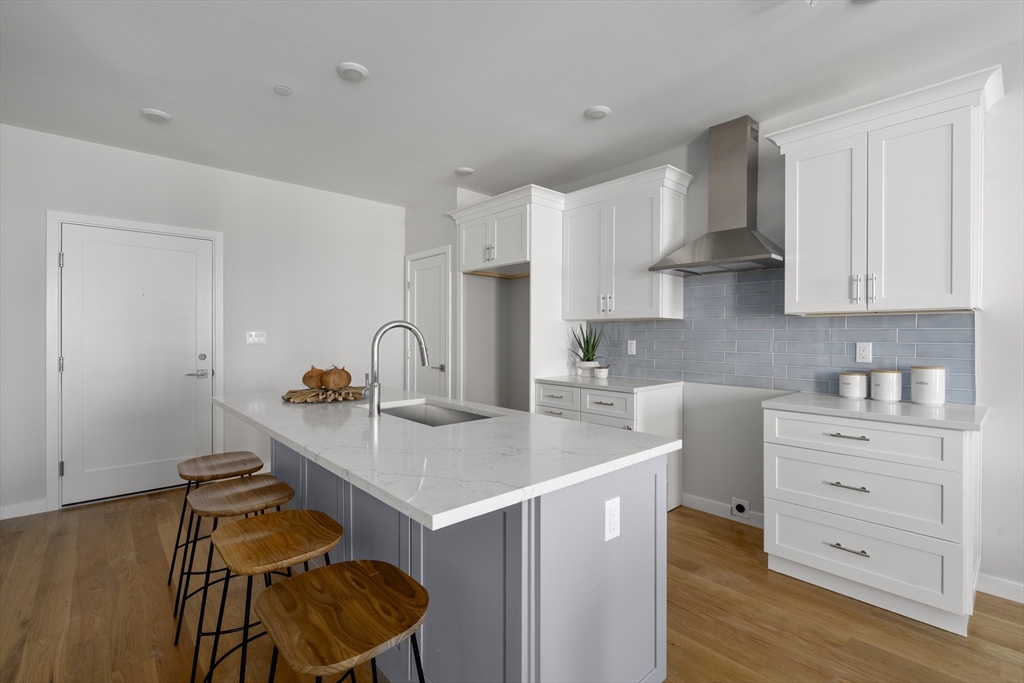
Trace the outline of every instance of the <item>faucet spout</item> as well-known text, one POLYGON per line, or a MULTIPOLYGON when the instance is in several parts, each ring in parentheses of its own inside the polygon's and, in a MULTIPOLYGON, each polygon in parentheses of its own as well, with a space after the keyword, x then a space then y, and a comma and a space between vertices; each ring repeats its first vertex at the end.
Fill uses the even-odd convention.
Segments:
POLYGON ((375 334, 371 343, 371 370, 367 390, 369 394, 369 417, 374 418, 380 418, 380 394, 379 365, 379 348, 380 342, 385 333, 394 328, 403 328, 411 332, 417 340, 422 365, 426 367, 429 363, 429 354, 425 340, 420 330, 414 325, 405 321, 398 320, 389 322, 382 326, 375 334))

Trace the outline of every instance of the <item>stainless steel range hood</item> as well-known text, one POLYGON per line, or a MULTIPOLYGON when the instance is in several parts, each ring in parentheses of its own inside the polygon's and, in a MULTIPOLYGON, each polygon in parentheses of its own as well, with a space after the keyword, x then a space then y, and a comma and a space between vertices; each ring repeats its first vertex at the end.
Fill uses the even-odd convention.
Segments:
POLYGON ((784 262, 784 251, 756 229, 758 138, 758 123, 745 116, 711 128, 709 132, 709 228, 707 233, 669 255, 648 269, 656 272, 663 271, 680 276, 781 267, 784 262))

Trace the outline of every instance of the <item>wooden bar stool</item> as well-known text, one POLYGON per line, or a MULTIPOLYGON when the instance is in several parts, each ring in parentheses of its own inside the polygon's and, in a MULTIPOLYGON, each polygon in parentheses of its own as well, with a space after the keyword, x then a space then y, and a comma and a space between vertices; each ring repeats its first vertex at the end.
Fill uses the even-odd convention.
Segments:
MULTIPOLYGON (((241 516, 279 507, 294 498, 294 490, 286 483, 269 474, 257 474, 250 476, 213 482, 195 490, 186 498, 190 508, 197 517, 188 566, 185 576, 184 589, 181 604, 181 615, 178 621, 174 643, 178 644, 184 615, 185 605, 189 597, 201 591, 202 595, 197 632, 202 632, 213 558, 212 533, 216 531, 220 518, 241 516), (211 539, 205 572, 194 572, 193 568, 199 537, 201 522, 206 516, 213 519, 211 539), (189 592, 191 576, 199 573, 205 574, 204 584, 193 592, 189 592)), ((194 681, 198 655, 198 648, 194 654, 192 675, 194 681)))
POLYGON ((241 648, 240 683, 244 683, 248 642, 262 636, 263 631, 250 639, 248 630, 260 622, 250 624, 250 609, 254 577, 263 574, 269 587, 271 573, 290 568, 301 563, 309 571, 309 560, 322 556, 330 566, 329 552, 337 546, 344 532, 343 527, 325 513, 313 510, 286 510, 229 523, 213 532, 211 542, 229 570, 225 577, 216 627, 213 632, 197 631, 195 652, 199 652, 200 638, 209 635, 214 635, 210 664, 206 679, 211 681, 215 667, 235 650, 241 648), (248 577, 242 627, 223 631, 223 620, 230 579, 235 575, 248 577), (217 658, 220 635, 242 630, 242 641, 217 658))
MULTIPOLYGON (((231 478, 251 474, 261 469, 264 464, 261 459, 252 452, 244 451, 235 451, 195 457, 181 462, 177 467, 179 477, 188 483, 183 497, 178 529, 169 572, 167 584, 171 584, 178 551, 182 549, 181 575, 179 577, 179 589, 184 569, 194 515, 190 513, 188 528, 182 543, 181 536, 187 504, 187 498, 192 489, 198 487, 201 483, 231 478)), ((174 613, 176 617, 180 593, 180 588, 175 601, 174 613)))
POLYGON ((254 611, 274 644, 269 681, 273 683, 279 652, 295 671, 316 676, 317 683, 322 683, 322 676, 332 676, 344 672, 343 680, 351 675, 355 683, 354 667, 370 660, 375 683, 377 679, 376 656, 410 638, 420 683, 425 683, 418 644, 415 632, 424 621, 429 601, 428 591, 399 568, 385 562, 370 560, 355 560, 326 566, 281 581, 265 589, 255 600, 254 611))

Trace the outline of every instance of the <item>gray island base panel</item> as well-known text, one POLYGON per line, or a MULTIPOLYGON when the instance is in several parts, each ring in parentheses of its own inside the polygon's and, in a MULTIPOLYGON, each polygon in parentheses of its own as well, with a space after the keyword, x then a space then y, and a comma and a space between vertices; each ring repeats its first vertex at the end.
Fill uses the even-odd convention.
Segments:
MULTIPOLYGON (((555 418, 444 400, 463 409, 487 411, 501 417, 433 428, 384 416, 374 430, 358 405, 336 406, 271 405, 251 397, 217 399, 217 403, 239 417, 241 405, 249 405, 246 420, 272 436, 272 471, 297 490, 292 505, 324 511, 345 526, 344 538, 331 561, 371 558, 393 562, 423 584, 430 593, 430 607, 421 635, 425 674, 430 681, 663 681, 666 676, 666 457, 662 452, 679 448, 679 442, 595 425, 565 427, 555 418), (401 506, 359 476, 343 477, 344 460, 359 448, 374 452, 380 472, 394 469, 382 460, 410 458, 410 450, 442 463, 459 478, 486 466, 502 473, 503 482, 513 471, 530 482, 516 502, 491 509, 485 496, 470 517, 432 529, 421 521, 437 519, 421 510, 415 487, 401 506), (345 458, 309 455, 294 448, 296 439, 323 446, 348 440, 345 458), (605 542, 604 502, 618 497, 622 533, 605 542), (389 431, 405 450, 383 453, 389 431), (606 445, 588 456, 580 442, 606 445), (292 411, 284 423, 273 424, 281 408, 292 411), (284 424, 304 424, 310 436, 284 424), (280 431, 292 432, 287 444, 280 431), (642 438, 621 441, 621 434, 642 438), (466 464, 479 453, 480 462, 466 464)), ((408 641, 378 659, 384 674, 395 683, 416 680, 408 641)), ((466 509, 465 490, 456 486, 455 506, 466 509)), ((421 467, 420 487, 429 486, 423 473, 441 465, 436 462, 421 467)), ((431 504, 443 508, 436 496, 431 504)))

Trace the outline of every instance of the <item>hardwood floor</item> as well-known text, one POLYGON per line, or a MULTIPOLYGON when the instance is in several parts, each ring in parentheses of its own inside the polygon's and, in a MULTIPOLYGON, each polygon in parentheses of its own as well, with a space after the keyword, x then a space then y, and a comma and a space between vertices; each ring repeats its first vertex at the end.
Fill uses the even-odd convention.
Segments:
MULTIPOLYGON (((761 530, 681 507, 669 514, 668 628, 669 681, 965 681, 1020 683, 1024 680, 1024 606, 979 593, 968 639, 956 636, 767 570, 761 530)), ((174 647, 173 592, 165 583, 182 492, 176 490, 0 522, 0 682, 107 681, 130 683, 189 680, 198 600, 190 601, 180 647, 174 647)), ((265 637, 250 646, 247 679, 266 681, 271 646, 265 637)), ((226 623, 240 623, 244 581, 232 584, 226 623)), ((217 669, 216 681, 238 680, 237 654, 217 669)), ((278 667, 278 681, 311 681, 282 665, 278 667)), ((200 671, 205 673, 209 644, 201 651, 200 671)), ((360 680, 370 681, 369 669, 359 669, 360 680)))

